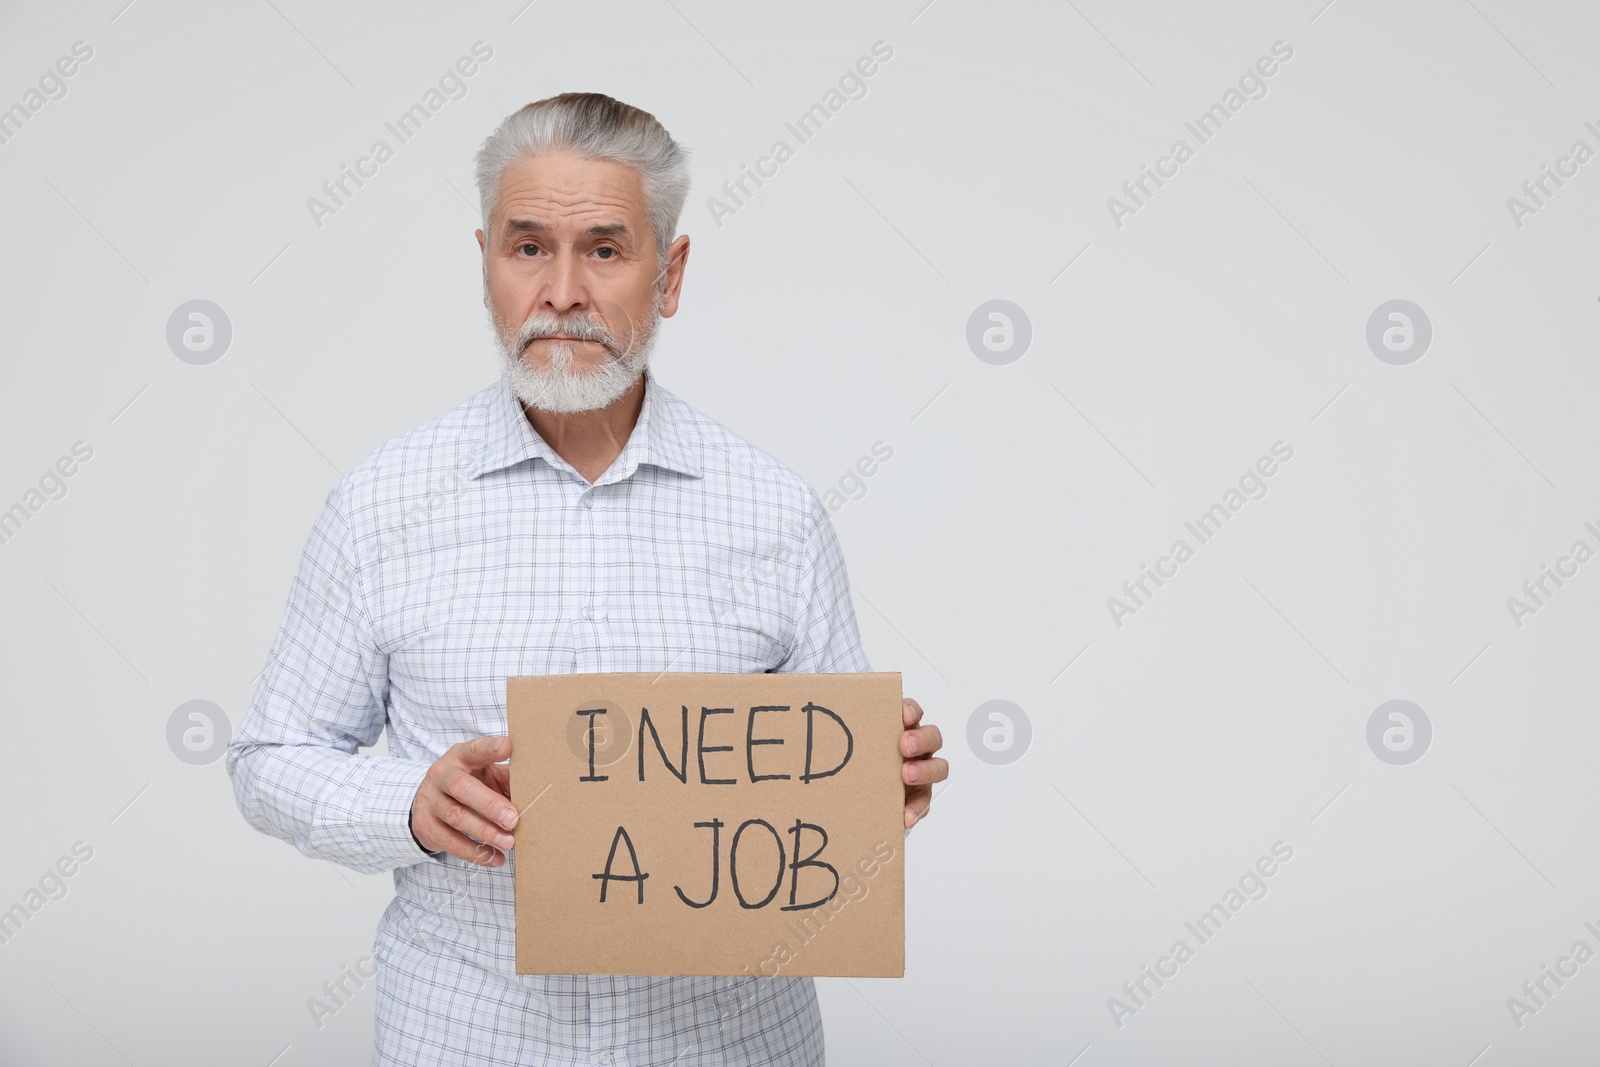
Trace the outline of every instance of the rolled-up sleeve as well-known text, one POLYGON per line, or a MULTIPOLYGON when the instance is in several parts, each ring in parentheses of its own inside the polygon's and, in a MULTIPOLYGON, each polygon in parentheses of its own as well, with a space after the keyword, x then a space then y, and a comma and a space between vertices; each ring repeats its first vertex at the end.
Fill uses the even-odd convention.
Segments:
POLYGON ((380 873, 431 859, 410 833, 410 807, 430 763, 421 760, 361 755, 358 748, 375 744, 386 722, 388 659, 377 647, 362 595, 362 578, 346 512, 346 485, 332 490, 307 542, 291 589, 284 620, 244 721, 227 751, 226 764, 240 809, 253 827, 294 844, 304 855, 330 860, 366 873, 380 873))

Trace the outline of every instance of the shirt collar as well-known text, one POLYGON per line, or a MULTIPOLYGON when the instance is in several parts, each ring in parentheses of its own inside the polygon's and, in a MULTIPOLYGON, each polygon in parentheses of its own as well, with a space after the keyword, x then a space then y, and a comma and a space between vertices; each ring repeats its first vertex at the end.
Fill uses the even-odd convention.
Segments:
MULTIPOLYGON (((656 382, 649 366, 644 370, 645 388, 640 414, 625 446, 610 468, 595 484, 605 484, 629 478, 640 466, 647 464, 693 477, 702 476, 690 438, 691 430, 685 426, 676 409, 675 398, 656 382)), ((534 429, 504 376, 492 390, 473 478, 506 469, 531 459, 542 459, 553 468, 578 474, 534 429)))

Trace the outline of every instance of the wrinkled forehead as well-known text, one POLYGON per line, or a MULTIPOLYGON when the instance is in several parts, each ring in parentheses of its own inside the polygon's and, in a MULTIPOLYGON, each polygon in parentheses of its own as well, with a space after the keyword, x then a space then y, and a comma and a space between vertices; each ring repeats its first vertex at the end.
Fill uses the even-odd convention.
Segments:
POLYGON ((646 214, 641 177, 637 168, 608 160, 594 160, 563 152, 523 156, 504 170, 491 218, 497 232, 543 232, 565 237, 604 230, 596 235, 625 237, 642 235, 646 214))

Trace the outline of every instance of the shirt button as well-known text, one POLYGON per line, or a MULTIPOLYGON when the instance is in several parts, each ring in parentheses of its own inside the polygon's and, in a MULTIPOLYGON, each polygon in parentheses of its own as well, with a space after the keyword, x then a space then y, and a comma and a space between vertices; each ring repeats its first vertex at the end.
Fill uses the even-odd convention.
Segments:
MULTIPOLYGON (((587 620, 592 620, 595 614, 593 606, 587 604, 583 607, 582 612, 583 618, 587 620)), ((606 1060, 602 1062, 610 1062, 606 1060)))
POLYGON ((600 1052, 598 1059, 602 1065, 610 1065, 613 1061, 612 1053, 608 1050, 600 1052))
MULTIPOLYGON (((582 498, 582 503, 585 508, 593 508, 593 495, 586 493, 582 498)), ((602 1062, 610 1062, 608 1060, 602 1062)))

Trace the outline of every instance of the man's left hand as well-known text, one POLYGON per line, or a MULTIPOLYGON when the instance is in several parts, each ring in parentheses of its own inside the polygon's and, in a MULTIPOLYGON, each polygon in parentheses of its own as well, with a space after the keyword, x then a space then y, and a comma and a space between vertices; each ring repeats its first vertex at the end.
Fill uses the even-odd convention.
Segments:
POLYGON ((902 774, 905 792, 904 826, 909 829, 924 817, 930 810, 933 784, 948 779, 949 761, 935 756, 942 746, 942 735, 936 725, 921 725, 923 710, 917 701, 909 697, 904 699, 902 708, 904 728, 900 741, 900 750, 903 757, 902 774))

